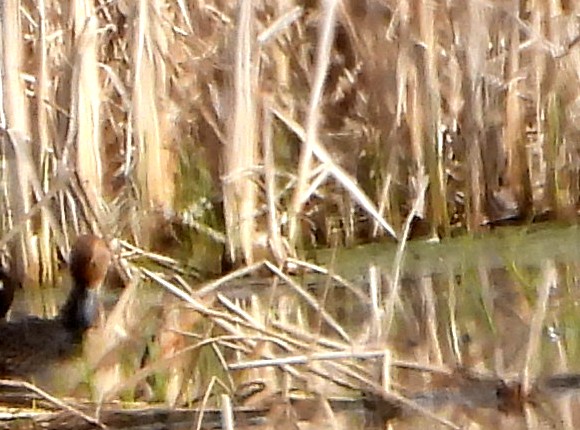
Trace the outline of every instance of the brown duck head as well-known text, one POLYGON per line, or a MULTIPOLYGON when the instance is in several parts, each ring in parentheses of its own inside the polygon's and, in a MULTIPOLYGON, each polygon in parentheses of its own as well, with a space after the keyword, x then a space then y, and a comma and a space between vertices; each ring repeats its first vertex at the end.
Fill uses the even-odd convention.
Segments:
POLYGON ((67 300, 60 313, 60 317, 65 327, 73 331, 82 332, 94 324, 98 310, 100 288, 106 276, 111 260, 111 254, 107 245, 103 239, 91 234, 79 236, 71 251, 69 266, 73 284, 67 300))

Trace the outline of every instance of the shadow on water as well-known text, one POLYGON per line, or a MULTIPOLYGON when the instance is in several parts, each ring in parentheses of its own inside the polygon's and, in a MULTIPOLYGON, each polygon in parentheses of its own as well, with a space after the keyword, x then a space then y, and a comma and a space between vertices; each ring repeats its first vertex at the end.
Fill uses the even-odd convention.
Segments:
MULTIPOLYGON (((393 296, 395 247, 388 245, 318 253, 311 260, 331 271, 332 277, 296 267, 292 276, 242 277, 219 285, 205 284, 190 296, 208 307, 189 312, 199 313, 203 318, 191 319, 187 329, 171 330, 189 334, 180 355, 190 357, 190 367, 179 395, 172 397, 176 408, 156 409, 150 396, 143 409, 125 411, 104 405, 100 416, 111 428, 149 428, 163 422, 166 428, 188 428, 199 419, 204 429, 220 427, 219 393, 227 392, 233 401, 237 428, 381 428, 388 422, 395 428, 462 428, 475 425, 485 428, 580 428, 580 308, 580 261, 578 228, 557 228, 533 230, 506 230, 478 239, 460 238, 437 244, 409 243, 397 294, 393 296), (224 389, 209 396, 206 405, 202 400, 212 379, 219 379, 224 389), (394 300, 391 314, 385 311, 392 296, 394 300), (200 408, 207 411, 202 420, 198 414, 200 408)), ((156 372, 176 367, 171 360, 149 366, 150 370, 143 373, 143 362, 135 358, 128 379, 151 381, 156 372)), ((43 424, 50 429, 74 422, 74 428, 82 428, 83 421, 66 414, 43 424)), ((139 312, 162 302, 154 292, 149 299, 139 291, 139 312)), ((147 331, 151 340, 163 337, 153 328, 147 331)), ((137 332, 144 332, 144 321, 137 319, 137 332)), ((156 400, 167 401, 167 387, 156 400)), ((137 388, 132 398, 140 399, 137 388)), ((140 355, 146 349, 142 341, 140 355)))

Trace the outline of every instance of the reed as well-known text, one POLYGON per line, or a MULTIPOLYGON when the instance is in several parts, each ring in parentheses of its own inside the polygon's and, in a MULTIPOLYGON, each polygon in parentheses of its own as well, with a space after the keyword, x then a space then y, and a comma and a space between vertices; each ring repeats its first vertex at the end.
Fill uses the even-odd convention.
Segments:
MULTIPOLYGON (((79 231, 96 230, 110 237, 126 238, 146 251, 157 271, 139 267, 143 280, 183 289, 194 277, 189 263, 219 273, 222 261, 275 275, 290 285, 304 308, 291 315, 297 332, 312 324, 308 312, 316 313, 327 334, 310 339, 245 313, 246 305, 217 300, 204 307, 185 293, 187 304, 212 320, 212 342, 183 342, 172 349, 173 336, 165 336, 161 362, 196 349, 196 359, 214 354, 224 374, 226 359, 215 351, 231 348, 244 353, 274 338, 275 348, 264 348, 263 357, 310 353, 314 344, 324 353, 329 349, 345 349, 352 338, 323 307, 327 296, 319 297, 287 279, 284 263, 312 247, 349 246, 370 241, 399 239, 400 246, 390 295, 374 297, 376 317, 392 333, 402 324, 397 312, 406 304, 399 283, 407 240, 419 235, 435 238, 482 231, 489 225, 509 221, 526 223, 540 217, 576 222, 579 201, 580 71, 580 5, 572 1, 429 0, 207 1, 202 2, 53 0, 6 0, 1 7, 2 122, 0 180, 1 245, 8 245, 17 277, 39 283, 55 278, 57 255, 66 255, 67 244, 79 231), (277 263, 261 265, 262 257, 277 263)), ((463 293, 448 273, 449 316, 437 308, 437 287, 426 281, 421 287, 429 323, 420 328, 430 337, 431 350, 424 352, 441 363, 448 348, 458 364, 470 361, 461 344, 465 321, 455 303, 463 293), (450 326, 448 346, 437 336, 446 317, 450 326)), ((164 395, 168 403, 181 404, 191 391, 199 395, 200 386, 187 387, 190 360, 182 366, 164 395)), ((197 331, 199 322, 182 311, 163 314, 163 331, 197 331)), ((103 399, 123 391, 122 368, 111 366, 110 373, 96 390, 103 399)), ((337 368, 312 366, 309 370, 322 378, 337 368)), ((261 304, 252 306, 286 315, 288 308, 261 304)), ((526 365, 532 373, 530 358, 537 348, 530 346, 526 365)))
MULTIPOLYGON (((229 261, 252 263, 256 239, 262 236, 277 249, 272 255, 281 255, 281 237, 296 247, 328 245, 332 236, 349 245, 400 232, 418 191, 417 179, 425 173, 430 180, 421 233, 444 237, 459 231, 478 231, 483 225, 512 218, 524 221, 542 215, 574 219, 580 191, 576 180, 575 137, 578 133, 577 44, 580 36, 575 4, 531 1, 509 3, 472 0, 468 9, 457 2, 393 1, 300 3, 291 1, 276 4, 206 2, 199 4, 148 2, 109 4, 78 0, 68 5, 46 0, 38 3, 13 1, 4 4, 4 108, 6 127, 24 136, 23 150, 32 159, 29 167, 21 157, 8 164, 10 206, 3 213, 16 224, 27 222, 18 261, 31 261, 32 272, 49 266, 51 237, 66 235, 67 225, 96 224, 119 235, 131 234, 156 244, 151 229, 188 218, 190 209, 211 190, 213 216, 222 217, 229 261), (75 170, 83 190, 66 183, 52 204, 44 204, 36 219, 26 218, 32 207, 54 188, 63 169, 75 170), (210 184, 186 195, 178 192, 197 177, 188 171, 207 171, 210 184), (40 194, 33 190, 31 174, 43 184, 40 194), (292 123, 303 125, 304 137, 297 135, 292 123), (89 211, 79 218, 79 204, 89 211), (383 229, 368 229, 373 221, 383 229)), ((11 147, 5 137, 4 160, 9 161, 11 147)), ((32 278, 50 278, 49 272, 32 278)))

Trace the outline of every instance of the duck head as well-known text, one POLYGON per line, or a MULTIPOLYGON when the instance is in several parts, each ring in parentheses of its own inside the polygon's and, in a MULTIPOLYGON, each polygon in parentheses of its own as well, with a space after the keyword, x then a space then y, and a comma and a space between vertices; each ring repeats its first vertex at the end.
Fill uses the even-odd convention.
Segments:
POLYGON ((111 261, 111 253, 105 241, 93 234, 86 234, 78 237, 71 251, 69 266, 73 284, 71 291, 60 315, 66 328, 79 332, 83 332, 94 324, 98 311, 100 288, 104 281, 111 261))

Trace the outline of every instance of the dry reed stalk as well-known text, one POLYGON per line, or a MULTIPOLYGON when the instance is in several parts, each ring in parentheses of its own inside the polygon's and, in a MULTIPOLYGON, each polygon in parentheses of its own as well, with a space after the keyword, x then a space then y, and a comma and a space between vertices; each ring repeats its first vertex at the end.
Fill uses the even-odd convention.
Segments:
MULTIPOLYGON (((499 375, 504 375, 506 372, 506 365, 503 353, 500 347, 499 334, 495 325, 497 314, 493 295, 497 294, 494 289, 495 286, 490 278, 490 274, 483 261, 478 264, 477 269, 478 274, 477 281, 481 289, 481 299, 486 323, 491 326, 490 330, 493 334, 493 373, 499 375)), ((485 345, 481 348, 486 352, 479 354, 466 354, 465 358, 471 361, 464 363, 468 366, 474 368, 481 366, 490 353, 491 345, 485 345)))
MULTIPOLYGON (((534 95, 533 100, 533 122, 529 125, 537 134, 537 138, 532 142, 528 143, 530 150, 528 156, 529 162, 533 166, 535 159, 539 159, 539 164, 545 167, 543 147, 545 140, 543 137, 545 133, 545 122, 543 118, 545 114, 546 92, 546 88, 550 86, 550 80, 556 76, 546 74, 550 64, 545 52, 541 50, 536 50, 531 56, 531 87, 534 95)), ((539 1, 532 1, 531 8, 531 28, 537 34, 543 34, 546 11, 546 3, 539 1)), ((540 212, 544 212, 553 206, 553 202, 548 201, 556 194, 549 191, 541 196, 538 187, 533 186, 531 192, 531 198, 535 205, 535 209, 540 212)), ((531 183, 544 183, 548 191, 553 188, 546 183, 546 172, 545 168, 537 169, 531 168, 529 174, 531 183)))
MULTIPOLYGON (((270 367, 260 368, 252 368, 245 371, 240 375, 236 379, 237 384, 248 382, 261 381, 265 381, 267 385, 265 391, 272 394, 280 391, 282 387, 276 373, 276 369, 270 367)), ((263 301, 267 302, 267 298, 264 298, 254 295, 249 300, 249 309, 244 318, 254 326, 264 329, 269 329, 269 309, 264 309, 263 301)), ((252 348, 248 354, 249 358, 274 357, 279 349, 277 343, 283 343, 281 342, 264 341, 258 340, 247 345, 252 348)), ((219 299, 223 304, 224 297, 220 295, 219 299)), ((266 303, 266 306, 270 304, 266 303)))
POLYGON ((131 126, 134 133, 133 139, 138 149, 137 155, 139 159, 137 170, 137 174, 144 197, 142 203, 145 207, 167 210, 173 207, 175 181, 173 177, 175 165, 168 141, 170 140, 168 112, 161 110, 167 97, 167 61, 169 57, 168 40, 163 23, 163 2, 141 0, 133 5, 132 14, 134 30, 132 41, 132 71, 133 86, 132 95, 131 126))
MULTIPOLYGON (((143 268, 140 270, 145 277, 157 283, 171 293, 185 302, 193 310, 217 322, 225 328, 226 330, 235 332, 237 330, 232 329, 233 324, 248 326, 246 322, 236 317, 232 317, 227 313, 214 310, 209 307, 201 301, 194 298, 173 284, 167 281, 159 274, 143 268)), ((260 331, 258 327, 252 326, 253 329, 260 331)))
POLYGON ((272 139, 273 130, 272 127, 272 114, 269 101, 264 99, 263 119, 264 123, 262 127, 263 132, 262 137, 266 195, 266 199, 268 210, 268 226, 269 246, 277 262, 281 265, 286 259, 286 250, 281 233, 277 207, 278 201, 276 189, 276 168, 274 156, 274 151, 272 139))
POLYGON ((467 52, 465 80, 463 88, 466 102, 464 109, 466 116, 464 123, 465 129, 465 139, 467 143, 466 151, 467 155, 465 161, 468 167, 469 183, 468 193, 466 197, 467 226, 470 231, 477 231, 483 223, 485 215, 485 186, 483 174, 482 148, 484 144, 483 139, 483 131, 485 127, 483 91, 483 83, 480 74, 485 62, 485 54, 489 41, 487 31, 488 18, 483 6, 476 1, 470 1, 466 26, 469 30, 467 36, 467 46, 471 49, 467 52))
POLYGON ((3 110, 5 117, 4 129, 15 131, 21 138, 16 141, 9 141, 6 134, 3 138, 9 161, 7 164, 9 184, 8 188, 10 209, 8 213, 12 214, 12 226, 24 222, 21 237, 11 244, 14 265, 12 269, 17 278, 23 280, 38 281, 39 271, 39 259, 36 243, 33 239, 32 223, 29 219, 22 220, 32 207, 31 194, 32 189, 30 176, 36 169, 30 164, 31 144, 31 133, 29 113, 29 104, 25 94, 25 85, 22 77, 24 53, 23 49, 24 31, 19 0, 9 0, 1 4, 2 28, 1 40, 2 44, 2 74, 3 110))
POLYGON ((403 0, 399 6, 396 17, 397 26, 400 26, 400 30, 403 45, 396 54, 397 68, 397 72, 395 77, 396 91, 396 123, 399 127, 404 120, 405 111, 407 110, 407 76, 411 65, 408 53, 408 44, 410 39, 408 22, 409 16, 409 0, 403 0))
MULTIPOLYGON (((336 163, 330 153, 318 141, 314 141, 313 148, 314 155, 323 163, 323 169, 328 170, 328 173, 333 175, 338 182, 343 185, 358 202, 365 211, 388 233, 393 237, 397 237, 396 233, 390 225, 378 212, 371 200, 357 184, 355 179, 336 163)), ((306 142, 306 134, 303 128, 286 114, 277 108, 273 108, 273 112, 277 118, 281 120, 302 142, 306 142)), ((307 199, 314 190, 310 187, 301 197, 307 199)))
POLYGON ((340 324, 328 313, 315 297, 314 297, 305 289, 276 267, 267 261, 266 260, 265 266, 271 270, 273 274, 277 275, 281 279, 283 280, 314 310, 318 312, 323 321, 331 328, 346 342, 350 342, 350 337, 340 324))
POLYGON ((221 407, 222 427, 226 430, 235 430, 235 422, 232 403, 230 396, 226 394, 221 394, 221 407))
POLYGON ((227 235, 227 251, 231 262, 237 263, 242 255, 246 264, 252 264, 254 259, 253 245, 256 232, 256 222, 255 218, 257 199, 257 189, 252 172, 256 165, 257 158, 256 119, 256 110, 257 70, 254 55, 254 4, 249 0, 240 1, 237 21, 235 67, 233 83, 234 98, 230 134, 225 152, 225 179, 223 185, 225 222, 227 235))
POLYGON ((514 27, 508 36, 509 50, 506 70, 507 86, 505 121, 503 133, 503 151, 506 155, 506 183, 503 187, 508 187, 513 194, 520 214, 527 215, 530 211, 530 188, 526 152, 524 145, 524 135, 525 125, 523 115, 522 103, 520 97, 520 80, 518 75, 521 69, 519 45, 521 41, 518 28, 514 27))
POLYGON ((318 139, 318 132, 320 117, 320 109, 321 99, 330 59, 331 47, 334 36, 335 17, 338 0, 326 0, 322 4, 323 21, 320 25, 313 84, 311 90, 306 120, 304 145, 302 147, 298 169, 298 182, 292 198, 289 221, 289 237, 291 246, 295 245, 298 232, 298 217, 307 198, 304 194, 307 188, 307 179, 310 175, 312 156, 314 152, 314 147, 318 139))
MULTIPOLYGON (((265 358, 229 364, 228 369, 235 370, 252 367, 271 366, 281 366, 292 364, 305 364, 310 361, 321 360, 325 361, 338 359, 353 358, 360 360, 369 360, 384 359, 386 353, 385 349, 377 350, 372 350, 365 346, 360 349, 354 348, 351 345, 324 338, 319 335, 314 336, 310 333, 304 331, 303 327, 293 326, 276 321, 272 321, 271 328, 278 330, 276 337, 261 337, 261 339, 272 342, 279 346, 283 346, 290 352, 304 350, 308 355, 286 355, 276 358, 265 358), (279 341, 278 337, 283 338, 284 342, 279 341), (286 345, 292 345, 296 348, 291 348, 286 345)), ((390 366, 397 369, 414 371, 422 373, 451 376, 454 372, 449 367, 418 363, 414 361, 400 360, 390 358, 390 366)))
MULTIPOLYGON (((576 49, 561 58, 555 60, 555 67, 575 71, 570 75, 564 71, 557 79, 553 76, 544 79, 557 88, 553 95, 553 99, 548 101, 549 119, 547 132, 550 139, 545 143, 547 152, 551 159, 547 160, 552 195, 549 197, 557 217, 564 219, 577 216, 578 192, 578 183, 577 176, 579 171, 576 153, 576 144, 571 142, 576 140, 574 131, 578 126, 569 120, 578 120, 578 107, 570 107, 571 100, 577 99, 571 104, 577 104, 579 93, 577 88, 571 87, 566 83, 568 76, 578 78, 577 69, 580 65, 580 57, 576 49)), ((550 42, 558 46, 565 46, 568 36, 568 32, 559 27, 566 22, 563 5, 559 2, 549 2, 540 9, 544 12, 544 18, 547 23, 544 30, 541 34, 550 42)))
POLYGON ((196 424, 195 430, 202 430, 204 412, 209 401, 211 395, 213 391, 213 387, 216 385, 219 385, 219 380, 216 378, 212 378, 208 384, 200 405, 201 412, 198 417, 196 424))
POLYGON ((445 236, 449 235, 450 223, 447 208, 447 197, 448 193, 443 154, 443 145, 441 133, 443 127, 441 85, 439 74, 439 56, 438 37, 436 23, 444 18, 445 14, 435 9, 427 2, 422 2, 418 12, 419 18, 420 37, 425 46, 423 51, 424 77, 422 86, 424 94, 424 112, 425 118, 423 118, 425 163, 430 180, 429 196, 426 216, 431 220, 431 235, 435 237, 441 232, 445 236))
POLYGON ((73 117, 77 121, 75 141, 75 158, 76 170, 85 193, 92 208, 99 213, 102 199, 102 184, 103 170, 100 150, 101 146, 101 117, 100 113, 101 105, 101 86, 98 71, 98 60, 97 56, 98 42, 97 34, 98 24, 91 1, 77 0, 72 5, 73 16, 71 17, 75 36, 71 54, 73 61, 73 83, 71 108, 74 112, 73 117))
MULTIPOLYGON (((358 350, 347 347, 347 349, 339 351, 310 352, 306 355, 296 355, 263 359, 250 360, 233 363, 228 366, 230 370, 238 370, 265 367, 273 367, 287 365, 302 365, 317 361, 327 361, 351 359, 358 360, 372 360, 385 358, 386 350, 358 350)), ((390 358, 388 363, 391 363, 390 358)))
MULTIPOLYGON (((141 327, 137 335, 142 335, 143 324, 140 320, 141 313, 138 307, 138 283, 133 281, 126 287, 114 308, 107 318, 106 322, 91 333, 87 340, 85 348, 88 366, 94 372, 91 382, 91 387, 96 401, 101 405, 110 399, 112 393, 117 394, 116 388, 121 385, 125 378, 122 365, 128 361, 126 356, 121 357, 126 351, 119 347, 130 341, 129 334, 137 327, 141 327)), ((133 339, 132 342, 137 342, 141 339, 133 339)))
POLYGON ((425 318, 424 325, 425 323, 426 340, 429 350, 426 357, 429 361, 435 363, 436 366, 442 366, 444 362, 438 327, 440 326, 438 318, 438 304, 433 285, 433 277, 424 277, 419 281, 420 283, 421 293, 423 305, 425 310, 424 314, 425 318))
POLYGON ((544 114, 546 116, 545 125, 546 140, 544 138, 544 144, 541 149, 541 155, 543 159, 544 182, 545 196, 543 200, 548 209, 558 213, 561 209, 559 205, 558 192, 558 182, 557 159, 558 151, 562 144, 562 117, 561 113, 562 107, 559 96, 553 93, 548 96, 547 105, 544 114))
MULTIPOLYGON (((563 398, 554 400, 558 415, 563 423, 563 428, 570 429, 574 429, 574 412, 573 399, 568 396, 564 396, 563 398)), ((559 335, 557 342, 558 355, 556 359, 556 373, 565 374, 570 372, 569 360, 566 342, 564 338, 559 335)))
POLYGON ((341 285, 347 289, 362 302, 365 303, 368 301, 367 297, 364 292, 362 292, 357 284, 349 282, 344 278, 334 273, 330 270, 312 263, 305 261, 293 258, 288 258, 287 261, 288 265, 295 267, 300 267, 312 272, 324 275, 341 285))
POLYGON ((533 429, 537 429, 541 427, 541 420, 537 409, 528 403, 523 404, 525 423, 525 428, 533 429))
MULTIPOLYGON (((424 105, 424 83, 417 59, 413 52, 414 46, 412 30, 412 25, 419 16, 419 28, 425 32, 424 17, 428 12, 429 6, 425 6, 425 2, 417 2, 414 9, 408 0, 403 0, 401 4, 401 26, 402 44, 401 53, 402 59, 400 72, 402 76, 399 84, 405 86, 398 91, 407 98, 403 101, 404 110, 401 114, 405 114, 407 126, 409 130, 411 171, 420 177, 426 174, 425 157, 425 122, 431 120, 427 117, 429 113, 429 104, 424 105)), ((428 40, 420 40, 426 44, 426 52, 430 48, 428 40)), ((412 179, 413 174, 407 179, 412 179)))
POLYGON ((558 280, 558 275, 555 264, 553 260, 547 260, 542 269, 542 275, 541 285, 538 286, 536 307, 530 323, 529 335, 524 365, 521 376, 522 381, 521 384, 522 393, 526 396, 531 392, 532 386, 532 379, 538 371, 537 365, 538 363, 535 359, 538 355, 540 351, 541 341, 548 303, 550 299, 550 291, 557 286, 558 280))
POLYGON ((188 372, 190 365, 191 359, 188 355, 183 355, 176 357, 177 353, 186 347, 186 338, 180 333, 192 331, 195 318, 189 310, 176 307, 174 301, 166 301, 161 330, 158 336, 158 345, 160 349, 160 358, 172 358, 171 365, 167 370, 165 387, 165 403, 171 407, 175 407, 187 383, 188 372), (175 305, 168 308, 167 303, 175 305))
POLYGON ((458 312, 457 306, 458 302, 456 288, 456 281, 453 273, 449 269, 445 271, 445 278, 448 289, 447 311, 449 316, 449 321, 448 325, 449 335, 450 349, 453 355, 453 359, 452 363, 457 365, 457 367, 463 367, 464 359, 461 346, 462 343, 461 338, 461 330, 459 326, 459 320, 457 316, 458 312))
MULTIPOLYGON (((36 72, 36 114, 38 120, 35 129, 38 142, 38 149, 39 167, 42 174, 42 183, 44 193, 48 190, 51 180, 50 176, 52 172, 51 165, 55 162, 54 157, 49 155, 53 147, 51 140, 54 136, 50 128, 48 107, 46 101, 51 98, 50 87, 49 64, 48 20, 46 14, 47 5, 44 0, 38 0, 38 43, 35 50, 38 50, 36 72)), ((38 234, 39 242, 39 259, 41 269, 40 278, 41 283, 52 283, 54 279, 53 266, 53 256, 51 242, 50 222, 48 218, 47 209, 42 207, 40 218, 40 226, 38 234)))
POLYGON ((369 290, 369 294, 372 318, 370 320, 368 337, 376 337, 379 332, 380 334, 380 326, 382 314, 381 305, 382 301, 381 297, 382 287, 379 268, 373 264, 368 268, 369 290))
POLYGON ((53 404, 59 408, 67 411, 93 425, 100 428, 104 429, 107 427, 99 421, 98 418, 94 418, 81 410, 70 405, 58 398, 53 396, 35 385, 24 381, 0 380, 0 386, 9 387, 23 388, 38 395, 42 398, 53 404))
POLYGON ((381 375, 381 384, 386 392, 390 392, 392 389, 392 352, 386 348, 383 353, 382 361, 381 366, 382 370, 381 375))
MULTIPOLYGON (((553 371, 557 374, 566 374, 571 372, 571 361, 574 361, 569 353, 569 347, 566 337, 558 334, 559 328, 563 325, 560 320, 560 315, 548 309, 549 315, 548 324, 551 324, 547 328, 547 335, 556 334, 556 336, 549 339, 554 342, 557 349, 553 371)), ((563 398, 555 400, 556 408, 565 428, 570 429, 574 429, 574 412, 573 399, 565 395, 563 398)), ((565 285, 567 282, 562 280, 567 276, 562 274, 561 268, 557 267, 558 278, 561 280, 560 285, 565 285)), ((555 301, 554 306, 556 308, 566 302, 568 298, 562 298, 560 302, 555 301)), ((564 273, 570 268, 566 267, 564 273)))
MULTIPOLYGON (((258 43, 262 46, 276 39, 277 36, 301 18, 304 12, 303 8, 299 6, 295 6, 294 0, 283 0, 277 3, 276 7, 279 17, 267 28, 258 35, 257 39, 258 43)), ((276 81, 284 87, 290 86, 290 65, 288 59, 280 48, 276 46, 273 55, 276 61, 276 81)))
POLYGON ((412 208, 406 220, 397 250, 393 267, 393 274, 391 284, 391 289, 388 295, 383 302, 383 311, 385 316, 385 320, 383 324, 383 333, 389 335, 394 319, 395 304, 399 300, 401 275, 402 271, 402 266, 408 239, 410 233, 411 223, 415 217, 422 213, 425 203, 426 193, 428 185, 428 178, 424 176, 419 178, 417 186, 417 196, 412 208))
MULTIPOLYGON (((381 191, 378 200, 379 204, 377 209, 380 217, 384 218, 388 207, 390 203, 389 194, 391 193, 391 189, 393 176, 389 173, 385 179, 381 187, 381 191)), ((372 237, 377 237, 380 226, 376 219, 373 223, 372 237)))

